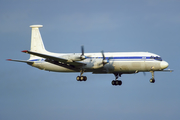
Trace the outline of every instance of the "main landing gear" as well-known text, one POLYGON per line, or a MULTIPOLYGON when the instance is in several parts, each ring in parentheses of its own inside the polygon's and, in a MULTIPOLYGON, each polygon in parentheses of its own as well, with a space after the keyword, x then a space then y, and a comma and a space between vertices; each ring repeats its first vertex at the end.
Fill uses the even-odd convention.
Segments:
POLYGON ((117 86, 115 85, 119 85, 119 87, 122 83, 122 81, 121 80, 117 80, 120 76, 121 78, 121 74, 119 73, 113 73, 115 76, 115 80, 112 81, 111 84, 117 86))
POLYGON ((150 83, 155 83, 154 75, 154 71, 150 71, 152 75, 152 78, 150 79, 150 83))
POLYGON ((86 81, 87 79, 87 77, 85 76, 77 76, 76 80, 79 81, 86 81))
POLYGON ((82 75, 84 72, 84 70, 79 71, 81 72, 79 77, 78 75, 76 78, 77 81, 86 81, 87 79, 87 77, 86 76, 82 76, 82 75))

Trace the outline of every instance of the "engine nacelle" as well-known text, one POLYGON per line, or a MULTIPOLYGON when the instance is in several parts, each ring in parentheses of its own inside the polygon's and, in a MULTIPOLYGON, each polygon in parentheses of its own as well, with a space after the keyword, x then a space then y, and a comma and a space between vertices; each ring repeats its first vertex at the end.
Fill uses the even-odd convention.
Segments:
POLYGON ((102 60, 98 59, 100 60, 96 59, 95 62, 93 59, 91 62, 87 63, 88 64, 84 66, 84 68, 89 69, 95 69, 102 68, 104 66, 102 62, 102 60))
POLYGON ((65 59, 66 59, 70 62, 77 61, 81 61, 87 58, 85 57, 87 56, 77 55, 79 54, 75 55, 77 54, 71 54, 73 55, 68 55, 60 56, 65 59))

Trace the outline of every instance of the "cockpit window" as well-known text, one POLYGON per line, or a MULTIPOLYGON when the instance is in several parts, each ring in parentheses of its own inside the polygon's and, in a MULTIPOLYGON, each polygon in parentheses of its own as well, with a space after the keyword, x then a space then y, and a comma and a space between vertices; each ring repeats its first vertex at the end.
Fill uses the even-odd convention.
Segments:
POLYGON ((162 61, 162 58, 157 56, 153 59, 157 60, 162 61))
POLYGON ((157 56, 156 57, 152 56, 151 55, 150 59, 154 59, 160 61, 162 61, 162 58, 157 56))

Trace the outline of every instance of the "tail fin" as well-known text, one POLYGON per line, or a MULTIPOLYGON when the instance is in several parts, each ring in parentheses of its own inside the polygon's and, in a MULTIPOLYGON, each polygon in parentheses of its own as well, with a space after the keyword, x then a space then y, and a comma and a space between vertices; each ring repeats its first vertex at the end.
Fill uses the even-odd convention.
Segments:
MULTIPOLYGON (((32 28, 31 39, 31 51, 40 53, 44 53, 47 52, 45 49, 41 36, 39 29, 41 27, 43 27, 43 25, 31 25, 30 27, 32 28)), ((33 58, 40 58, 38 56, 30 55, 30 59, 33 58)))

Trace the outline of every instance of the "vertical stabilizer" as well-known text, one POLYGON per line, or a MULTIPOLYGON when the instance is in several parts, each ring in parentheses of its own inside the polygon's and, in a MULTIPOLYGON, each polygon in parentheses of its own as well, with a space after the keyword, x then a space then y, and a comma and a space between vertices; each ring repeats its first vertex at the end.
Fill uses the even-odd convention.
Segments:
MULTIPOLYGON (((31 39, 31 51, 41 53, 45 53, 46 51, 43 43, 39 29, 41 27, 43 27, 43 25, 31 25, 30 27, 32 28, 31 39)), ((30 55, 30 59, 33 58, 39 58, 39 57, 32 55, 30 55)))

